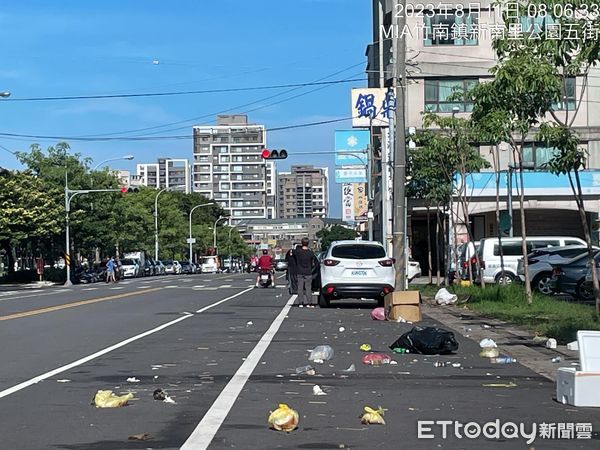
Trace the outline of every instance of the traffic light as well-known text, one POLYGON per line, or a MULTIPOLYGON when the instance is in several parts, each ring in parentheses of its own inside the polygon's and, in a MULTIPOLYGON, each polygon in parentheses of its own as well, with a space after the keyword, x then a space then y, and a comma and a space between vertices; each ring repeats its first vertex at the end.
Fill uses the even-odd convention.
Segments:
POLYGON ((120 189, 121 193, 125 194, 126 193, 135 193, 139 192, 139 188, 130 186, 129 187, 125 186, 122 186, 120 189))
POLYGON ((282 159, 286 159, 288 155, 286 150, 285 149, 277 150, 273 150, 263 149, 261 155, 263 159, 267 160, 282 159))

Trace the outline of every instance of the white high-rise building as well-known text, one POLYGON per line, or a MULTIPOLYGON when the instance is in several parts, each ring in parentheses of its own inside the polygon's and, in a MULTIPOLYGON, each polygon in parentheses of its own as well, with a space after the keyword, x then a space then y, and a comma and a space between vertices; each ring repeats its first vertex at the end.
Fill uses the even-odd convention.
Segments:
POLYGON ((141 164, 137 164, 137 175, 142 185, 157 188, 155 189, 169 188, 186 192, 191 193, 191 173, 189 161, 184 159, 159 158, 157 163, 141 164))

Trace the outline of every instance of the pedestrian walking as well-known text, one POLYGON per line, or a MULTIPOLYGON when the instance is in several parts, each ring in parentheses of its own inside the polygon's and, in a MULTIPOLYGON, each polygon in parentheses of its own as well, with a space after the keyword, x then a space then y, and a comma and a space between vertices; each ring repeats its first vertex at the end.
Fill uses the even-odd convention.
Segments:
POLYGON ((308 248, 309 240, 308 238, 303 238, 301 242, 301 248, 295 250, 296 269, 298 284, 299 307, 305 306, 310 308, 314 308, 313 298, 311 285, 313 276, 313 267, 318 264, 318 260, 312 251, 308 248))
POLYGON ((293 248, 288 251, 285 256, 285 260, 287 264, 287 275, 288 287, 290 295, 298 294, 298 288, 297 267, 295 255, 296 249, 301 249, 301 245, 298 244, 295 249, 293 248))
POLYGON ((115 258, 111 257, 106 264, 106 281, 107 283, 112 282, 116 282, 115 275, 115 264, 114 259, 115 258))

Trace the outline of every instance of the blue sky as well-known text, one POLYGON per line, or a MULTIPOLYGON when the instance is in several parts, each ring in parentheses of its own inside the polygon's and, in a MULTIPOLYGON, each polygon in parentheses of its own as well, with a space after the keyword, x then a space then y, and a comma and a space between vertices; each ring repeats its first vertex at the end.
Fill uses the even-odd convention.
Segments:
MULTIPOLYGON (((11 91, 11 98, 217 89, 310 82, 344 71, 328 79, 364 78, 365 49, 371 38, 371 2, 364 0, 309 0, 281 1, 267 0, 171 1, 158 0, 44 1, 7 2, 0 11, 0 41, 3 47, 0 62, 0 91, 11 91)), ((191 135, 191 125, 214 123, 217 111, 248 112, 251 122, 264 124, 269 128, 350 117, 350 88, 364 86, 364 81, 323 88, 311 93, 316 87, 305 87, 283 95, 284 90, 243 92, 164 97, 34 102, 0 101, 0 132, 34 135, 81 136, 116 133, 189 120, 183 123, 128 135, 178 136, 191 135), (263 99, 276 94, 283 94, 269 100, 263 99), (299 94, 297 98, 279 102, 299 94)), ((87 142, 68 140, 73 150, 100 162, 104 159, 129 154, 135 155, 135 160, 116 163, 114 167, 135 170, 135 163, 155 161, 159 156, 192 158, 192 140, 170 140, 87 142)), ((333 179, 333 155, 301 155, 301 152, 333 151, 335 129, 350 128, 349 121, 320 126, 273 132, 269 134, 269 148, 287 148, 291 157, 277 165, 279 170, 287 170, 291 164, 328 165, 333 179)), ((25 150, 35 141, 46 147, 57 140, 0 138, 0 145, 9 150, 25 150)), ((340 190, 331 180, 331 216, 340 217, 340 190)), ((17 169, 20 165, 9 152, 0 148, 0 166, 17 169)))

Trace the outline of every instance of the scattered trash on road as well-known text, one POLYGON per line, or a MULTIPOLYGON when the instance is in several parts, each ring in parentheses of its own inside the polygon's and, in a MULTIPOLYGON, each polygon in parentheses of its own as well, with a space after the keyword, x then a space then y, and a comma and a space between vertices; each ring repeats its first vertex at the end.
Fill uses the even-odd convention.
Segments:
POLYGON ((462 367, 461 363, 452 363, 452 367, 456 368, 460 368, 462 367))
POLYGON ((499 351, 497 347, 483 347, 480 353, 480 357, 485 358, 497 358, 499 355, 499 351))
POLYGON ((490 325, 486 324, 482 324, 481 327, 485 329, 490 329, 491 327, 490 325))
POLYGON ((327 395, 321 388, 319 385, 315 385, 314 387, 313 385, 313 394, 317 396, 322 396, 327 395))
POLYGON ((542 345, 545 345, 548 340, 548 337, 544 336, 540 336, 536 335, 535 337, 534 335, 533 341, 534 343, 542 345))
POLYGON ((252 321, 248 321, 246 325, 248 328, 248 326, 252 326, 253 324, 253 322, 252 321))
POLYGON ((577 351, 579 350, 578 341, 574 341, 567 344, 567 348, 568 350, 577 351))
POLYGON ((490 361, 493 364, 507 364, 516 363, 517 360, 515 358, 504 356, 506 357, 501 357, 491 358, 490 361))
POLYGON ((372 348, 371 347, 369 344, 363 344, 358 348, 362 351, 367 352, 371 351, 372 348))
POLYGON ((339 332, 343 332, 345 331, 345 327, 341 326, 341 328, 340 326, 338 330, 339 332))
POLYGON ((343 372, 347 372, 347 373, 351 372, 355 372, 356 370, 355 364, 354 363, 350 365, 347 369, 341 371, 343 372))
POLYGON ((458 299, 457 295, 453 294, 450 293, 447 289, 443 288, 442 288, 440 289, 439 289, 435 296, 435 300, 438 305, 447 305, 456 303, 458 299))
POLYGON ((557 343, 556 339, 552 338, 551 338, 546 341, 546 348, 551 349, 556 349, 557 347, 557 343))
POLYGON ((299 416, 298 412, 291 408, 286 404, 279 404, 277 409, 271 412, 268 418, 268 424, 270 428, 279 431, 290 432, 297 428, 299 421, 299 416))
POLYGON ((133 440, 144 441, 149 440, 153 438, 151 434, 147 433, 140 433, 142 434, 137 434, 129 436, 128 439, 129 440, 133 440))
POLYGON ((310 365, 305 366, 299 367, 295 369, 295 373, 298 375, 302 374, 311 375, 315 375, 316 373, 315 369, 310 365))
POLYGON ((377 307, 372 310, 370 314, 372 319, 375 320, 379 321, 383 321, 386 319, 385 314, 385 309, 382 307, 377 307))
POLYGON ((98 390, 91 404, 99 408, 113 408, 122 407, 127 405, 128 401, 134 398, 134 394, 130 393, 124 395, 118 396, 114 394, 112 390, 98 390))
POLYGON ((371 354, 364 355, 362 359, 362 363, 368 365, 378 366, 384 364, 389 364, 391 360, 391 356, 381 353, 369 353, 371 354))
POLYGON ((365 405, 363 414, 360 418, 362 424, 378 424, 385 425, 385 421, 383 417, 385 410, 381 407, 375 410, 365 405))
POLYGON ((125 381, 132 383, 139 383, 140 381, 140 380, 134 377, 130 377, 125 381))
POLYGON ((398 348, 394 348, 391 350, 395 353, 402 354, 410 353, 409 350, 406 349, 401 347, 396 347, 398 348))
POLYGON ((59 383, 67 383, 72 381, 69 379, 58 379, 60 380, 55 380, 59 383))
POLYGON ((552 363, 558 363, 562 361, 562 358, 559 356, 552 358, 552 363))
POLYGON ((157 389, 153 392, 153 396, 154 400, 160 401, 164 401, 166 399, 167 395, 162 389, 157 389))
POLYGON ((176 402, 169 396, 165 394, 165 400, 164 398, 163 402, 172 404, 176 404, 176 402))
POLYGON ((409 332, 405 333, 392 344, 390 345, 390 349, 400 348, 404 348, 408 350, 412 353, 417 353, 429 355, 440 354, 447 354, 455 352, 458 348, 458 344, 453 333, 449 331, 435 327, 414 327, 409 332))
POLYGON ((392 365, 396 365, 398 364, 397 361, 391 360, 389 364, 392 365))
POLYGON ((517 384, 511 382, 509 383, 500 383, 484 384, 481 386, 486 387, 499 387, 508 388, 517 387, 517 384))
POLYGON ((481 348, 497 347, 497 344, 491 339, 489 338, 485 338, 481 340, 479 344, 481 348))
POLYGON ((332 359, 334 355, 334 352, 331 346, 325 345, 321 345, 314 348, 310 353, 309 360, 318 363, 322 363, 323 361, 327 361, 332 359))

